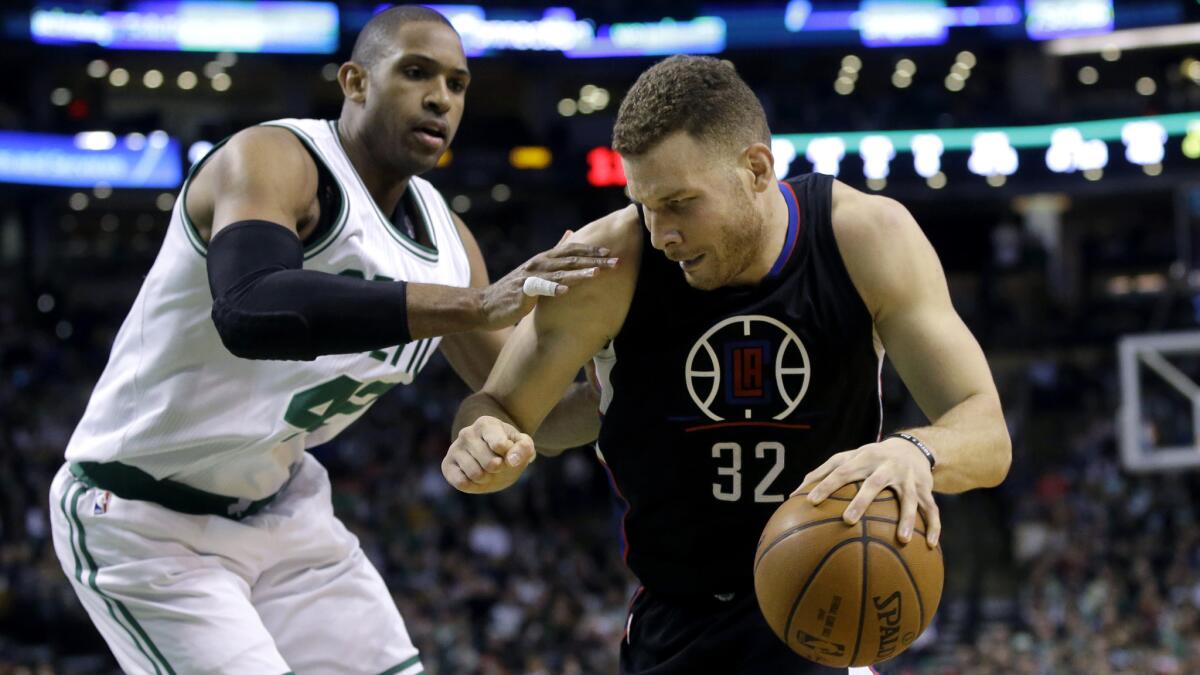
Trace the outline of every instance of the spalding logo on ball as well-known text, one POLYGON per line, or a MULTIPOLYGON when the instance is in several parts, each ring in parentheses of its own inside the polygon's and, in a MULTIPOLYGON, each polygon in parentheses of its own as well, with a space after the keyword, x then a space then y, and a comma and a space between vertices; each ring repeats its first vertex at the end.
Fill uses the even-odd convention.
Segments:
POLYGON ((895 494, 889 489, 879 493, 857 524, 849 527, 841 514, 858 492, 859 483, 842 487, 819 505, 809 504, 806 491, 786 501, 768 521, 756 551, 754 573, 756 596, 763 615, 774 632, 798 654, 822 665, 839 668, 867 666, 889 659, 909 648, 929 625, 941 600, 944 572, 941 549, 927 547, 922 519, 918 519, 911 542, 902 545, 894 538, 900 512, 895 494))
POLYGON ((794 411, 807 392, 810 379, 809 357, 804 345, 792 329, 777 319, 762 315, 741 315, 722 320, 703 334, 691 348, 685 366, 686 385, 690 396, 700 410, 712 421, 785 419, 794 411))

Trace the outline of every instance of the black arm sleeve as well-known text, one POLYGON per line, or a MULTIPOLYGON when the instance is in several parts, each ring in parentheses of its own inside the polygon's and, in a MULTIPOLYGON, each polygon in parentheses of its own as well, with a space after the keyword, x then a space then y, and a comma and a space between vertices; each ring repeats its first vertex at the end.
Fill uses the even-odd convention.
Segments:
POLYGON ((285 227, 268 221, 248 220, 231 224, 217 233, 209 244, 207 256, 208 278, 213 297, 212 320, 228 351, 243 359, 310 360, 322 355, 364 352, 410 342, 406 308, 406 284, 402 282, 371 281, 303 269, 303 247, 298 237, 285 227))

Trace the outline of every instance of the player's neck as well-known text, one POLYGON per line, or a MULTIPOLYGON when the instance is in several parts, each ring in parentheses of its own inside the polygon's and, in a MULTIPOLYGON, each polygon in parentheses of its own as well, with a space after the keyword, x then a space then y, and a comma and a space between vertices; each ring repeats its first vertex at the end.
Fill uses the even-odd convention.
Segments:
POLYGON ((407 188, 411 175, 397 175, 374 160, 362 138, 352 132, 353 126, 348 124, 343 120, 339 120, 336 129, 342 146, 355 171, 370 195, 383 214, 393 213, 407 188))
POLYGON ((748 285, 755 285, 762 282, 768 275, 781 254, 786 243, 789 218, 787 203, 777 184, 758 198, 764 200, 763 238, 754 261, 736 281, 748 285))

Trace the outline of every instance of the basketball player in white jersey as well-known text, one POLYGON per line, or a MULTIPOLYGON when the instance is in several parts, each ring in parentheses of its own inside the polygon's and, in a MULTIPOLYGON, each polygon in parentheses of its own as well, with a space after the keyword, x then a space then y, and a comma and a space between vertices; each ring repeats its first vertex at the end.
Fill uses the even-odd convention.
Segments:
MULTIPOLYGON (((160 253, 115 340, 110 360, 72 437, 50 493, 55 551, 82 602, 125 672, 158 674, 421 673, 424 668, 389 592, 351 533, 332 515, 328 475, 305 450, 332 439, 392 386, 410 384, 439 344, 454 368, 474 390, 483 384, 511 326, 535 304, 523 291, 535 273, 544 293, 558 294, 614 263, 600 247, 561 244, 489 286, 483 259, 470 231, 449 211, 437 189, 415 175, 432 168, 453 138, 462 113, 469 74, 459 37, 442 15, 421 7, 398 7, 377 15, 364 29, 338 77, 346 99, 338 121, 282 120, 244 130, 224 142, 191 172, 178 199, 160 253)), ((594 395, 582 386, 566 396, 543 443, 566 447, 590 441, 597 432, 594 395)))

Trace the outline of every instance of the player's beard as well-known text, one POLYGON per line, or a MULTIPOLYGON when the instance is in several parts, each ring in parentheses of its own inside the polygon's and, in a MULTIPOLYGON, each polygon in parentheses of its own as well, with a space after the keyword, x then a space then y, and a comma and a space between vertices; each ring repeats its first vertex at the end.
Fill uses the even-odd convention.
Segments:
POLYGON ((709 290, 727 285, 756 262, 757 257, 765 241, 762 216, 751 199, 746 193, 740 181, 734 176, 731 181, 730 207, 726 225, 720 229, 719 244, 719 257, 713 273, 708 279, 696 279, 691 285, 704 290, 709 290))

